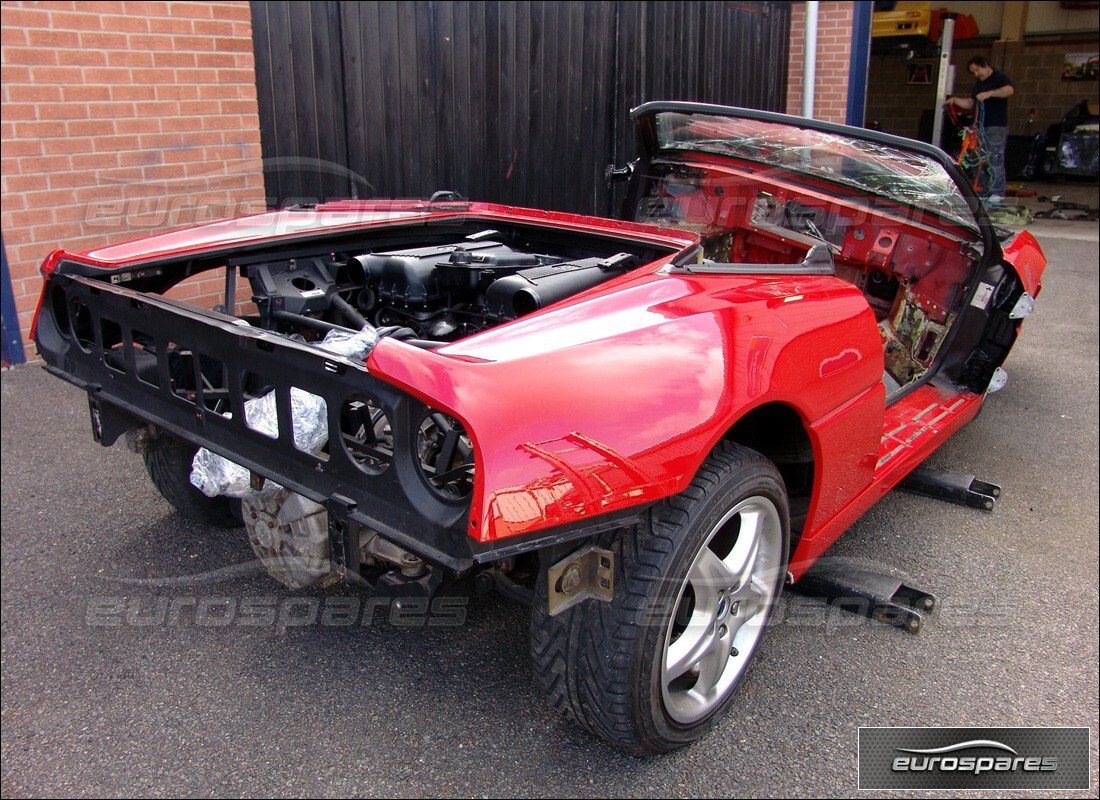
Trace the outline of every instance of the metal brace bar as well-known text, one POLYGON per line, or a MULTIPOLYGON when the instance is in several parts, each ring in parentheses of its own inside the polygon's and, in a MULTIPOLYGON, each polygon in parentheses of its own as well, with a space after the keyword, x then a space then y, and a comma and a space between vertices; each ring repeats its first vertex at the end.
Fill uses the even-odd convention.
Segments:
POLYGON ((928 465, 920 465, 898 484, 898 488, 911 493, 919 494, 991 513, 1001 492, 999 485, 979 480, 975 476, 959 473, 928 465))
POLYGON ((933 610, 936 604, 936 598, 929 593, 913 588, 890 576, 868 571, 831 559, 818 562, 795 583, 793 588, 801 594, 825 598, 831 606, 868 617, 915 634, 923 627, 923 615, 933 610))

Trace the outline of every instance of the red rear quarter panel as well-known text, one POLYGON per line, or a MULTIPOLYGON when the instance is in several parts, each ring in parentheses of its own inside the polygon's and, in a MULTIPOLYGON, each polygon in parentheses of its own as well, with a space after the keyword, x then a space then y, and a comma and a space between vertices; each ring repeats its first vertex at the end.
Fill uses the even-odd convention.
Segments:
POLYGON ((1014 236, 1003 248, 1004 260, 1011 265, 1021 280, 1026 290, 1033 298, 1037 297, 1041 289, 1041 280, 1047 261, 1037 241, 1030 232, 1022 231, 1014 236))
POLYGON ((882 404, 879 396, 877 417, 852 399, 874 393, 883 371, 882 346, 872 312, 856 288, 830 276, 777 277, 656 273, 631 277, 530 319, 521 319, 430 353, 384 338, 367 361, 369 370, 463 421, 475 442, 478 469, 468 534, 483 543, 577 522, 683 491, 717 441, 747 410, 776 401, 793 407, 811 429, 818 463, 826 462, 817 479, 829 505, 842 504, 870 482, 881 431, 882 404))

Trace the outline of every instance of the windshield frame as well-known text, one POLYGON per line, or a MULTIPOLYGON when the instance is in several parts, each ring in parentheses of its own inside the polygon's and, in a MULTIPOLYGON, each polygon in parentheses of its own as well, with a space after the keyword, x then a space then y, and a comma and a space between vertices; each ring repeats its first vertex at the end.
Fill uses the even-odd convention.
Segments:
POLYGON ((980 235, 985 249, 989 252, 996 246, 997 238, 983 207, 968 178, 959 167, 942 149, 923 142, 870 130, 772 112, 700 103, 676 102, 650 102, 637 107, 630 112, 636 128, 640 153, 646 160, 672 153, 686 153, 712 155, 783 169, 836 185, 850 191, 854 189, 867 194, 910 206, 922 212, 932 214, 954 225, 960 225, 980 235), (941 167, 965 202, 971 216, 965 219, 932 206, 922 205, 904 197, 876 191, 855 181, 843 180, 825 170, 818 172, 798 168, 794 165, 773 163, 766 160, 756 160, 743 153, 688 147, 662 147, 657 123, 659 116, 669 112, 687 116, 696 115, 748 120, 837 136, 899 151, 901 155, 915 155, 929 160, 941 167))

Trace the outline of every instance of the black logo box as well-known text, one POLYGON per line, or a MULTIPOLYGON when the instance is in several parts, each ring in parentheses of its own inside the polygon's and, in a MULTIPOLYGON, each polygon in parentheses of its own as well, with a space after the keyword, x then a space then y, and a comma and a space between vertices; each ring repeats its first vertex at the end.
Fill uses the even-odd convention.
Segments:
POLYGON ((1037 791, 1088 789, 1090 781, 1090 728, 972 728, 860 727, 858 733, 858 789, 1028 789, 1037 791))

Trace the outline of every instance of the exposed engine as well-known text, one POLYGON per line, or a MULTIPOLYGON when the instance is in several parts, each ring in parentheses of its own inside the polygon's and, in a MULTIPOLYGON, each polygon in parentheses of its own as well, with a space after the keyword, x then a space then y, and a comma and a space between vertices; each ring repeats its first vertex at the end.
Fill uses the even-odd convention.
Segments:
POLYGON ((380 329, 405 329, 404 336, 429 343, 452 341, 532 312, 604 282, 637 265, 637 257, 625 252, 606 258, 591 257, 577 259, 520 250, 494 239, 495 231, 485 231, 453 244, 413 247, 347 256, 333 254, 251 265, 247 270, 263 326, 279 330, 301 327, 323 330, 336 325, 358 329, 369 323, 380 329))

